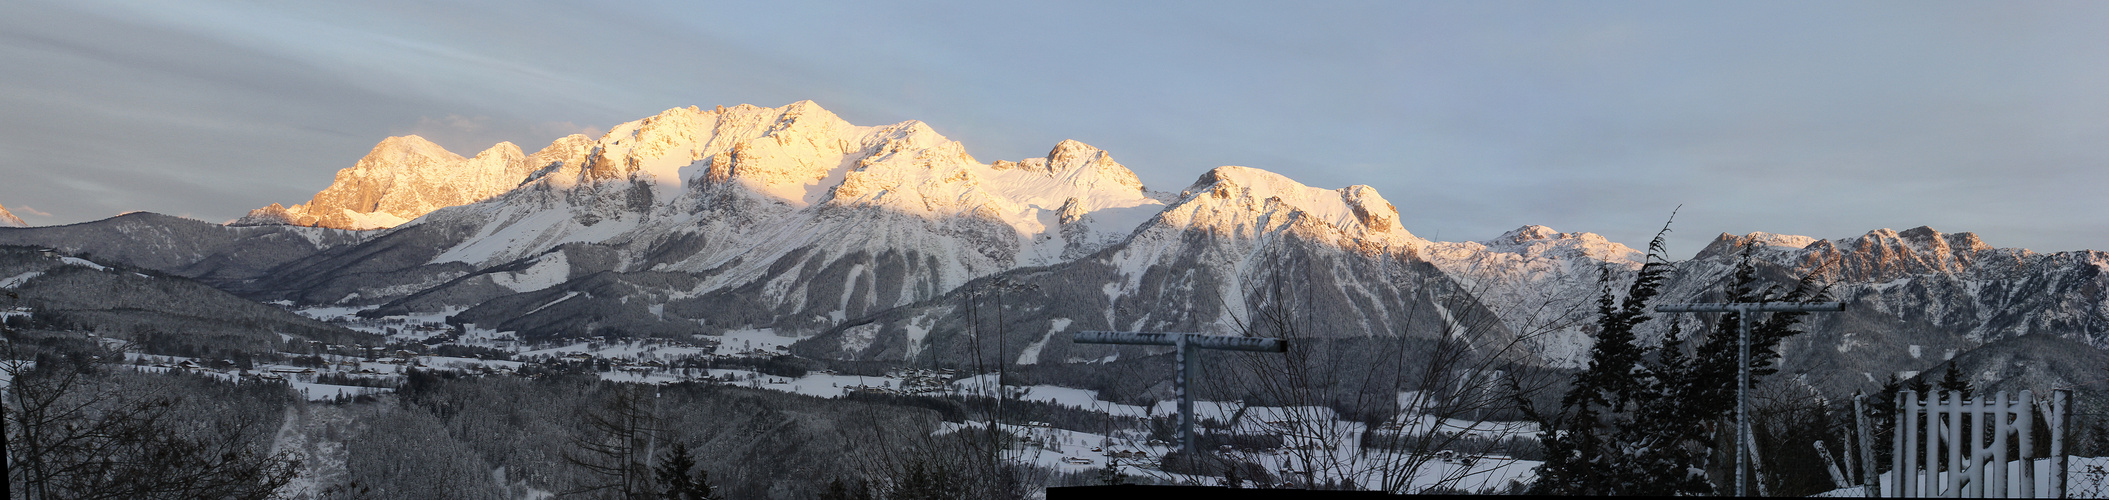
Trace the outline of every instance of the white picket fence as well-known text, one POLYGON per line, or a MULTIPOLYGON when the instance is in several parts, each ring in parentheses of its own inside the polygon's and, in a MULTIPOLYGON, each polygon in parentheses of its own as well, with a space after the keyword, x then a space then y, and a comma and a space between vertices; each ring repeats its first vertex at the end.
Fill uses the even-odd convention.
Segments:
POLYGON ((1921 394, 1906 390, 1898 395, 1896 429, 1891 441, 1894 468, 1890 473, 1874 474, 1871 454, 1863 448, 1863 462, 1871 472, 1867 476, 1870 490, 1879 486, 1880 495, 1895 497, 1966 497, 2061 498, 2065 496, 2066 472, 2064 439, 2069 413, 2069 391, 2059 390, 2047 401, 2038 401, 2031 391, 2023 391, 2011 401, 2003 390, 1990 398, 1964 399, 1959 391, 1921 394), (2049 436, 2049 456, 2036 457, 2034 441, 2038 435, 2049 436), (2037 432, 2034 423, 2039 412, 2048 426, 2047 432, 2037 432), (2009 457, 2009 445, 2018 449, 2018 456, 2009 457))

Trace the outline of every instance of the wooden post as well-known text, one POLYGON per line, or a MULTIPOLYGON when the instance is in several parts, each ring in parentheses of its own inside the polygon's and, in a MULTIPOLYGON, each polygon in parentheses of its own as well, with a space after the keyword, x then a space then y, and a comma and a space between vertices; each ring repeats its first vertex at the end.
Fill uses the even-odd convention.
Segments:
POLYGON ((1825 464, 1828 472, 1834 484, 1834 489, 1842 489, 1851 487, 1852 483, 1846 476, 1834 457, 1822 440, 1818 439, 1812 443, 1819 457, 1825 464))
POLYGON ((1866 497, 1880 496, 1879 477, 1879 470, 1873 447, 1873 438, 1866 411, 1866 394, 1857 394, 1854 401, 1855 415, 1857 451, 1860 459, 1860 478, 1864 488, 1866 497))
POLYGON ((1751 469, 1751 482, 1754 483, 1760 497, 1769 497, 1769 488, 1765 485, 1761 454, 1754 436, 1754 431, 1749 427, 1744 427, 1744 435, 1748 450, 1751 469))

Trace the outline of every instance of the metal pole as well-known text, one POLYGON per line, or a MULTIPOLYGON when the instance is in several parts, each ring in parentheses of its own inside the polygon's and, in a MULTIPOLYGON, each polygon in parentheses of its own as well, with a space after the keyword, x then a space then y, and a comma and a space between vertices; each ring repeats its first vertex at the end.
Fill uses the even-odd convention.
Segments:
POLYGON ((1195 442, 1192 429, 1194 420, 1192 399, 1188 389, 1189 380, 1193 369, 1194 353, 1186 335, 1178 335, 1174 337, 1176 353, 1177 375, 1175 381, 1174 393, 1178 400, 1179 418, 1178 422, 1182 451, 1188 467, 1196 467, 1195 442))
POLYGON ((1176 375, 1173 388, 1179 403, 1178 429, 1180 433, 1181 453, 1192 464, 1195 448, 1192 427, 1194 421, 1191 396, 1187 390, 1199 349, 1229 350, 1259 352, 1286 352, 1289 343, 1282 339, 1177 333, 1082 331, 1072 337, 1073 342, 1085 344, 1167 345, 1175 348, 1176 375))
POLYGON ((1724 312, 1737 314, 1739 340, 1738 344, 1737 435, 1736 457, 1737 461, 1735 495, 1748 496, 1749 443, 1745 437, 1752 434, 1748 416, 1748 389, 1750 382, 1749 350, 1750 346, 1750 316, 1757 312, 1834 312, 1843 310, 1843 304, 1839 302, 1752 302, 1748 303, 1702 303, 1657 305, 1654 309, 1659 312, 1724 312))

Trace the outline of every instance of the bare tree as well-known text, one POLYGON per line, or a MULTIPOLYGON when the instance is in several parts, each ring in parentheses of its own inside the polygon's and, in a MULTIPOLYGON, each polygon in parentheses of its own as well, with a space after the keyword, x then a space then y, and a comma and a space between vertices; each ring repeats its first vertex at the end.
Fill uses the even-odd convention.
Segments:
POLYGON ((653 407, 656 401, 650 386, 617 383, 605 385, 612 393, 599 408, 584 415, 587 425, 583 435, 574 442, 578 452, 563 454, 567 462, 586 470, 599 479, 570 492, 576 494, 589 494, 626 500, 648 498, 654 493, 651 461, 659 423, 653 407))
POLYGON ((21 359, 17 337, 11 332, 7 359, 0 361, 0 373, 8 379, 4 409, 9 483, 14 486, 11 497, 29 499, 234 498, 265 499, 292 479, 299 464, 283 455, 263 455, 249 438, 262 422, 237 416, 220 419, 201 433, 184 424, 180 398, 163 394, 142 394, 99 370, 92 355, 75 352, 71 357, 43 353, 32 360, 21 359))

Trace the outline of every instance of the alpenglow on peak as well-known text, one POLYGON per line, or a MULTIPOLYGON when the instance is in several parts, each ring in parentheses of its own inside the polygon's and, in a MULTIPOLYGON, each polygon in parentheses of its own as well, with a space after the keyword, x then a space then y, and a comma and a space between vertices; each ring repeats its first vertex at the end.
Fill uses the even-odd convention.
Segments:
POLYGON ((27 223, 10 212, 5 209, 4 205, 0 205, 0 227, 30 227, 27 223))
POLYGON ((561 138, 539 152, 527 156, 511 142, 501 142, 467 159, 416 135, 385 138, 354 166, 339 171, 332 185, 316 194, 308 203, 287 207, 276 204, 259 209, 236 221, 236 225, 287 224, 348 229, 373 229, 393 227, 438 209, 481 201, 516 188, 531 172, 555 162, 578 162, 588 142, 582 134, 561 138))

